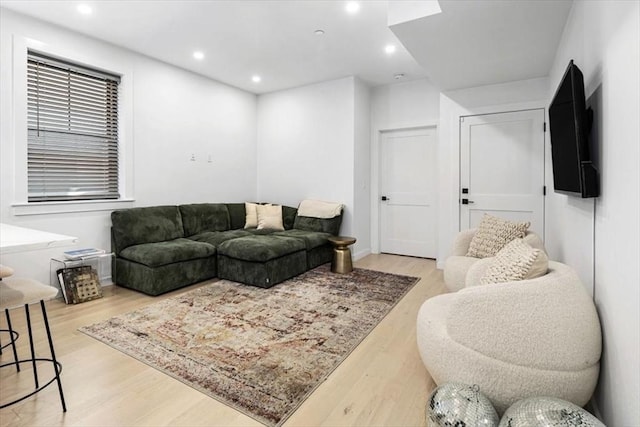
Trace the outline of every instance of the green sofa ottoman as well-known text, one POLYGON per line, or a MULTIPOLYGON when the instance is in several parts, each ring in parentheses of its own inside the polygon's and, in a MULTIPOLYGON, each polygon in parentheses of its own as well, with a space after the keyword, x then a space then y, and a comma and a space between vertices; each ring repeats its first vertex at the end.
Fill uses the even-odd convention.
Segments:
POLYGON ((274 236, 281 236, 299 239, 304 243, 307 253, 307 269, 309 270, 331 261, 333 257, 333 245, 327 240, 332 234, 323 232, 303 230, 296 229, 292 229, 273 233, 274 236))
POLYGON ((306 271, 307 267, 306 247, 302 240, 283 236, 265 235, 253 235, 225 241, 218 248, 218 277, 246 284, 265 288, 269 288, 306 271))

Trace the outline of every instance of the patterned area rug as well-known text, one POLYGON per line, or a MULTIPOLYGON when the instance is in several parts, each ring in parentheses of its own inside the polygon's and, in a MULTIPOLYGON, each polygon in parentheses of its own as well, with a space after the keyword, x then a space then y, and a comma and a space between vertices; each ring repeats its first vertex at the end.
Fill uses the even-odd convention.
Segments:
POLYGON ((268 289, 264 289, 221 280, 129 313, 79 329, 85 333, 235 408, 267 425, 281 425, 310 394, 351 352, 417 282, 419 278, 389 274, 357 268, 351 274, 341 275, 331 273, 327 264, 268 289))

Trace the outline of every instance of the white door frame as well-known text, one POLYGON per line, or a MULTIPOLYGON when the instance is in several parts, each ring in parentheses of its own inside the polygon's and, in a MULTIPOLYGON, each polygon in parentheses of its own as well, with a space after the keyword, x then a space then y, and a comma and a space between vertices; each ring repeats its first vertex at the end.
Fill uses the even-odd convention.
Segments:
MULTIPOLYGON (((540 107, 538 108, 523 108, 506 111, 495 111, 484 113, 460 115, 459 120, 458 159, 458 187, 457 192, 459 200, 463 197, 461 193, 462 187, 462 174, 463 152, 462 148, 463 140, 463 134, 462 129, 464 125, 464 119, 467 118, 483 116, 490 116, 513 113, 536 112, 541 112, 544 125, 543 139, 542 144, 542 185, 545 186, 546 172, 546 158, 545 154, 546 132, 546 127, 547 117, 545 108, 540 107)), ((542 197, 542 214, 541 223, 542 231, 538 233, 543 242, 545 237, 546 207, 546 197, 542 197)), ((461 205, 458 203, 458 230, 462 230, 462 224, 461 205)))
MULTIPOLYGON (((441 148, 439 162, 439 192, 438 249, 437 268, 442 269, 451 249, 452 244, 459 231, 460 217, 459 203, 460 179, 460 125, 459 120, 461 116, 504 112, 517 110, 545 108, 545 121, 548 122, 547 102, 542 100, 522 101, 500 102, 496 100, 475 106, 465 106, 465 100, 456 100, 456 96, 445 94, 441 95, 440 110, 439 144, 441 148)), ((550 154, 548 147, 548 136, 545 132, 545 157, 547 164, 550 154)), ((492 99, 490 91, 487 99, 492 99)))
POLYGON ((419 124, 408 126, 394 126, 379 128, 375 130, 375 136, 372 140, 371 155, 371 252, 375 254, 380 254, 380 246, 381 224, 380 218, 381 202, 381 181, 380 176, 381 164, 380 151, 381 141, 384 133, 432 128, 436 130, 436 144, 438 140, 438 122, 431 122, 429 123, 419 124))

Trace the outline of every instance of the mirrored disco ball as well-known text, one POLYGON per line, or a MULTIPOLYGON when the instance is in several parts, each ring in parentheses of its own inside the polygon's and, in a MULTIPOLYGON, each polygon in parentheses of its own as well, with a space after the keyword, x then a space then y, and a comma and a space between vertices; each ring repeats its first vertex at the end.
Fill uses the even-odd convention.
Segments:
POLYGON ((508 408, 504 414, 498 427, 571 427, 575 426, 586 427, 605 427, 605 425, 594 416, 582 408, 570 402, 556 398, 550 397, 534 397, 518 401, 508 408))
POLYGON ((498 427, 499 418, 493 406, 487 397, 481 394, 478 385, 471 386, 459 383, 445 383, 435 389, 429 397, 426 410, 427 427, 498 427))

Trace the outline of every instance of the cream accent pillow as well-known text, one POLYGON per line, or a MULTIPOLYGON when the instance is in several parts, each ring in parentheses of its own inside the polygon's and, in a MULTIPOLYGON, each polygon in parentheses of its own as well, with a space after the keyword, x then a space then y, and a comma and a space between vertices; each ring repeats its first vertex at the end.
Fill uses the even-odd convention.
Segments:
POLYGON ((529 222, 514 222, 490 215, 484 214, 483 218, 478 227, 476 232, 471 241, 468 249, 467 256, 478 258, 484 258, 494 256, 508 243, 514 239, 519 238, 523 238, 530 224, 529 222))
POLYGON ((256 228, 258 224, 257 209, 258 204, 246 202, 245 203, 246 218, 244 229, 252 228, 256 228))
POLYGON ((275 230, 284 231, 282 216, 282 205, 257 205, 257 220, 258 222, 257 229, 270 229, 275 230))
POLYGON ((532 247, 526 243, 521 239, 514 239, 502 248, 491 261, 480 280, 480 284, 500 283, 530 279, 541 276, 547 273, 548 267, 548 258, 544 251, 532 247))

